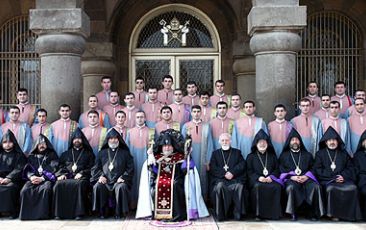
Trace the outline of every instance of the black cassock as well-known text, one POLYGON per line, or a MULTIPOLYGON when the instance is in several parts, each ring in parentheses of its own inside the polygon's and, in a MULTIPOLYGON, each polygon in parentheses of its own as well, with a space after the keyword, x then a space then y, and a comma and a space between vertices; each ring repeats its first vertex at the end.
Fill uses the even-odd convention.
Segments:
POLYGON ((364 131, 361 136, 356 153, 354 155, 353 160, 356 171, 357 179, 357 184, 360 194, 360 198, 361 208, 363 216, 363 219, 366 219, 366 151, 364 147, 363 148, 362 143, 366 138, 366 131, 364 131))
POLYGON ((55 174, 58 168, 58 157, 55 151, 51 148, 47 148, 42 154, 38 153, 38 150, 32 151, 28 158, 28 162, 24 169, 24 174, 28 180, 23 187, 20 194, 21 206, 19 219, 26 220, 46 219, 51 218, 52 214, 52 191, 54 183, 56 180, 55 174), (39 184, 32 184, 30 180, 31 176, 43 177, 44 181, 39 184))
POLYGON ((245 198, 246 180, 246 163, 239 149, 231 148, 225 151, 221 149, 215 150, 212 154, 210 166, 211 194, 211 198, 216 216, 219 221, 226 219, 231 215, 238 220, 244 215, 246 214, 245 198), (230 172, 234 176, 232 180, 227 180, 225 177, 226 172, 230 172), (224 169, 226 161, 227 171, 224 169))
POLYGON ((62 154, 59 160, 59 169, 56 173, 56 176, 66 175, 67 179, 57 181, 54 186, 54 197, 53 201, 54 211, 54 215, 62 219, 72 219, 86 215, 88 211, 90 187, 91 188, 90 182, 91 168, 93 167, 95 156, 89 144, 79 128, 77 128, 71 140, 77 137, 83 138, 83 148, 78 150, 72 147, 72 140, 70 143, 69 149, 62 154), (79 179, 74 179, 75 175, 79 173, 83 176, 79 179), (77 167, 73 172, 74 161, 77 167))
POLYGON ((249 180, 250 194, 251 203, 255 216, 262 218, 271 219, 278 219, 282 216, 281 203, 281 198, 282 186, 278 178, 279 176, 279 171, 277 158, 268 135, 262 130, 260 130, 255 137, 252 146, 252 151, 247 157, 247 172, 249 180), (267 183, 259 182, 258 180, 260 176, 266 177, 264 174, 264 168, 259 159, 260 156, 264 165, 266 161, 266 154, 267 156, 267 163, 266 168, 268 172, 267 177, 272 177, 272 183, 267 183), (262 154, 257 152, 256 145, 260 139, 264 139, 268 142, 268 147, 266 153, 262 154))
POLYGON ((298 132, 294 129, 292 129, 284 146, 284 149, 280 156, 279 163, 281 178, 285 183, 287 198, 285 213, 293 215, 300 206, 305 203, 311 207, 311 215, 309 212, 309 216, 320 218, 324 213, 324 209, 322 199, 320 186, 312 171, 314 160, 312 155, 306 149, 298 132), (290 142, 293 137, 297 137, 300 141, 300 147, 299 152, 293 152, 289 147, 290 142), (305 183, 299 183, 290 179, 291 176, 302 176, 305 175, 310 178, 305 183), (298 164, 300 171, 296 170, 298 164))
POLYGON ((10 138, 14 144, 14 148, 9 152, 4 151, 0 144, 0 178, 7 178, 11 180, 11 182, 5 185, 0 185, 0 198, 1 196, 0 205, 0 212, 6 212, 13 216, 17 216, 17 212, 19 205, 19 192, 21 188, 22 180, 22 169, 26 163, 26 159, 24 155, 16 141, 14 135, 8 133, 5 135, 10 135, 10 138))
POLYGON ((324 202, 328 216, 338 218, 344 220, 355 221, 361 219, 361 214, 358 196, 358 190, 354 182, 356 180, 355 169, 351 159, 344 147, 343 141, 332 127, 329 127, 323 136, 319 144, 319 150, 316 154, 315 158, 314 169, 315 174, 323 188, 323 192, 325 196, 324 202), (330 139, 338 139, 338 146, 336 150, 332 150, 328 149, 325 142, 330 139), (344 183, 337 183, 335 180, 338 175, 342 175, 344 179, 344 183), (331 169, 332 161, 334 161, 336 167, 334 171, 331 169))
POLYGON ((103 215, 106 208, 113 206, 115 207, 115 216, 120 217, 125 216, 129 210, 129 200, 130 196, 129 193, 131 188, 134 170, 133 158, 129 151, 128 147, 118 133, 116 133, 114 129, 107 134, 106 139, 101 151, 99 152, 94 166, 92 172, 92 180, 95 184, 93 187, 93 211, 97 211, 103 215), (119 147, 113 150, 108 147, 108 139, 114 135, 119 138, 119 147), (102 176, 107 178, 107 184, 102 184, 96 181, 102 176), (117 183, 118 178, 121 178, 125 181, 122 183, 117 183), (110 167, 112 162, 113 168, 110 167))

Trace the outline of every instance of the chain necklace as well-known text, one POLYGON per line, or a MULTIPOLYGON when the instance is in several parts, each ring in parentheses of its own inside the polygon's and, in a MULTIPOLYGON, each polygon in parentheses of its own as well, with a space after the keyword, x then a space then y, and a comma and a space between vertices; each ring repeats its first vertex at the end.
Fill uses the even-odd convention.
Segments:
POLYGON ((230 149, 229 155, 226 161, 226 158, 225 160, 224 154, 222 149, 221 148, 221 152, 224 163, 223 170, 224 168, 225 172, 227 172, 229 168, 228 164, 230 160, 232 151, 231 152, 231 147, 230 149))
POLYGON ((40 162, 38 155, 37 158, 38 164, 39 166, 37 170, 40 175, 44 174, 43 173, 43 167, 42 166, 46 158, 46 154, 44 154, 43 157, 42 161, 40 162))
POLYGON ((326 148, 328 156, 331 162, 330 168, 331 168, 333 172, 335 171, 336 167, 335 160, 336 162, 337 155, 337 151, 335 151, 335 156, 333 160, 330 155, 328 148, 327 150, 326 148))
POLYGON ((118 148, 114 156, 112 161, 111 162, 110 151, 108 147, 108 160, 109 164, 108 168, 110 172, 111 171, 114 169, 114 162, 118 153, 118 148))
POLYGON ((292 150, 290 150, 290 152, 293 162, 296 167, 295 171, 294 171, 297 176, 301 175, 302 171, 300 168, 301 156, 301 151, 298 152, 300 152, 299 155, 298 163, 296 165, 296 162, 294 158, 292 150))
POLYGON ((268 173, 269 173, 267 169, 267 165, 268 155, 266 151, 265 153, 266 157, 265 158, 265 164, 264 164, 258 151, 257 150, 257 155, 263 168, 263 171, 262 172, 265 177, 267 177, 268 173))
POLYGON ((78 161, 80 160, 81 156, 84 151, 84 149, 82 149, 76 161, 75 160, 74 149, 72 149, 73 164, 71 168, 73 172, 74 173, 75 173, 78 167, 77 166, 78 161))

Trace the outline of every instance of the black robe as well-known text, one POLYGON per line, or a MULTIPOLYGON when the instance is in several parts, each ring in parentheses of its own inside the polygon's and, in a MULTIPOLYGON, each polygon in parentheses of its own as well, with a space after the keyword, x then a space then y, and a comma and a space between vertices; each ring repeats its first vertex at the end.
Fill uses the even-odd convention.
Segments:
POLYGON ((318 180, 322 186, 325 197, 324 202, 326 205, 326 211, 328 216, 338 218, 344 220, 355 221, 361 219, 361 213, 359 203, 357 186, 353 183, 356 179, 355 170, 352 160, 344 147, 344 143, 335 130, 330 126, 323 136, 319 144, 319 151, 316 153, 314 167, 314 171, 318 180), (330 139, 338 139, 338 146, 336 150, 332 150, 328 149, 325 142, 330 139), (330 168, 332 162, 331 162, 328 155, 328 151, 331 158, 334 159, 337 153, 337 156, 335 161, 336 167, 334 171, 330 168), (335 180, 338 175, 342 175, 344 179, 344 183, 337 183, 335 180))
POLYGON ((269 219, 278 219, 282 216, 281 203, 281 197, 282 187, 278 180, 279 174, 278 162, 277 157, 273 148, 270 140, 267 134, 262 130, 260 130, 255 137, 252 146, 252 151, 247 157, 247 172, 249 180, 249 184, 251 192, 251 200, 252 208, 254 212, 255 216, 262 218, 269 219), (258 153, 265 165, 266 154, 267 156, 267 163, 268 177, 272 177, 272 183, 267 183, 259 182, 258 180, 261 176, 265 177, 263 173, 263 167, 258 157, 256 145, 260 139, 265 139, 269 145, 265 154, 258 153))
POLYGON ((357 185, 360 193, 360 200, 361 208, 364 221, 366 218, 366 153, 365 149, 362 145, 362 143, 366 138, 366 130, 361 136, 356 153, 354 155, 353 160, 356 172, 357 179, 356 182, 357 185))
POLYGON ((91 169, 93 166, 95 160, 95 156, 88 142, 78 127, 71 139, 72 140, 74 139, 76 135, 81 136, 84 148, 77 150, 72 147, 72 141, 70 143, 69 149, 62 154, 59 160, 59 169, 56 173, 57 177, 64 175, 68 178, 65 180, 58 180, 54 186, 54 197, 53 202, 54 212, 54 216, 63 219, 71 219, 84 216, 88 213, 90 188, 91 188, 90 181, 91 169), (74 172, 71 170, 74 163, 73 158, 73 152, 76 163, 78 169, 74 172), (79 179, 74 179, 75 175, 79 173, 83 176, 79 179))
POLYGON ((101 150, 98 154, 93 168, 91 181, 95 183, 93 187, 93 211, 97 211, 102 215, 104 214, 105 210, 108 206, 115 206, 115 216, 120 217, 125 216, 129 210, 129 201, 130 195, 129 193, 131 188, 134 171, 134 167, 133 158, 126 144, 118 133, 117 134, 112 130, 107 134, 105 142, 101 150), (118 135, 119 145, 114 151, 108 147, 108 139, 113 135, 118 135), (99 183, 98 180, 101 176, 107 178, 107 183, 105 184, 99 183), (110 161, 109 159, 114 160, 112 171, 109 169, 110 161), (122 183, 117 183, 118 178, 122 178, 125 181, 122 183), (111 205, 110 199, 110 197, 115 205, 111 205))
POLYGON ((236 220, 240 220, 242 216, 246 214, 245 197, 246 182, 247 178, 246 171, 246 163, 239 149, 232 148, 223 152, 221 149, 213 151, 210 163, 210 171, 209 171, 211 183, 211 198, 216 216, 219 221, 227 219, 232 214, 236 220), (228 167, 228 172, 232 173, 234 177, 230 181, 225 178, 226 171, 223 168, 225 164, 223 157, 224 157, 228 167))
POLYGON ((7 178, 12 181, 6 185, 0 185, 0 195, 1 199, 0 206, 0 212, 10 213, 11 216, 16 217, 19 206, 19 193, 21 188, 22 182, 22 169, 26 163, 26 159, 20 147, 19 146, 13 133, 9 130, 3 137, 8 136, 14 144, 13 149, 9 152, 4 151, 0 143, 0 178, 7 178))
POLYGON ((58 157, 55 151, 51 148, 47 148, 42 154, 39 154, 37 150, 32 152, 28 157, 28 162, 24 169, 24 174, 28 180, 23 187, 20 194, 21 206, 19 219, 23 220, 49 219, 52 215, 52 194, 54 182, 57 180, 55 174, 58 168, 58 157), (30 179, 32 176, 43 177, 44 181, 37 185, 31 183, 30 179), (42 174, 38 173, 38 169, 41 163, 43 170, 42 174))
POLYGON ((288 137, 283 150, 279 158, 279 163, 281 178, 285 183, 285 188, 287 196, 287 199, 285 212, 289 214, 294 215, 296 211, 301 205, 305 203, 311 207, 311 213, 309 213, 309 216, 319 218, 324 214, 324 209, 322 199, 320 186, 314 175, 312 171, 313 164, 314 162, 312 154, 307 151, 298 132, 294 129, 292 129, 288 137), (299 167, 301 171, 300 176, 306 175, 310 178, 304 183, 299 183, 290 179, 291 176, 296 176, 295 170, 296 166, 292 158, 292 155, 297 165, 301 156, 299 167), (293 137, 297 137, 300 141, 300 148, 299 152, 295 152, 291 151, 289 144, 293 137))

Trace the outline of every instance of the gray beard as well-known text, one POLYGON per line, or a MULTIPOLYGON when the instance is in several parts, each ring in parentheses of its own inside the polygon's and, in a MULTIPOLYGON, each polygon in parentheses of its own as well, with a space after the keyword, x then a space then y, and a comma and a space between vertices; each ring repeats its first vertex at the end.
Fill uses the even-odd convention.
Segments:
POLYGON ((109 148, 114 149, 116 149, 119 145, 119 143, 108 143, 109 148))

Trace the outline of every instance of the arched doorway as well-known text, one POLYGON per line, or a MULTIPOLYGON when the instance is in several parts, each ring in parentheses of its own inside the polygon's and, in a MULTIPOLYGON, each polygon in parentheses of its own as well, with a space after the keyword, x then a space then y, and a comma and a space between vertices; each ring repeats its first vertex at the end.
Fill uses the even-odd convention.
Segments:
POLYGON ((336 81, 343 81, 347 84, 348 94, 352 95, 357 88, 360 82, 363 78, 362 63, 362 55, 363 51, 362 36, 361 32, 357 25, 348 17, 340 12, 330 11, 321 11, 313 14, 308 17, 308 24, 305 30, 301 33, 302 41, 302 50, 298 53, 297 66, 297 80, 296 84, 297 90, 297 100, 306 95, 306 86, 309 81, 314 80, 319 84, 319 94, 328 94, 333 95, 333 86, 336 81))
POLYGON ((0 103, 4 105, 15 104, 17 103, 16 92, 19 88, 27 88, 31 104, 40 104, 40 60, 39 56, 35 51, 35 42, 38 36, 29 30, 28 15, 22 15, 10 19, 0 27, 1 38, 0 51, 0 103))
POLYGON ((187 5, 179 4, 172 4, 159 7, 146 14, 138 23, 135 27, 130 40, 130 89, 134 89, 134 78, 139 77, 144 78, 146 83, 146 89, 152 86, 161 88, 161 78, 168 73, 174 77, 174 87, 179 88, 184 88, 187 82, 193 80, 197 82, 200 91, 207 91, 212 92, 214 81, 220 78, 220 44, 218 34, 211 20, 202 12, 197 9, 187 5))

